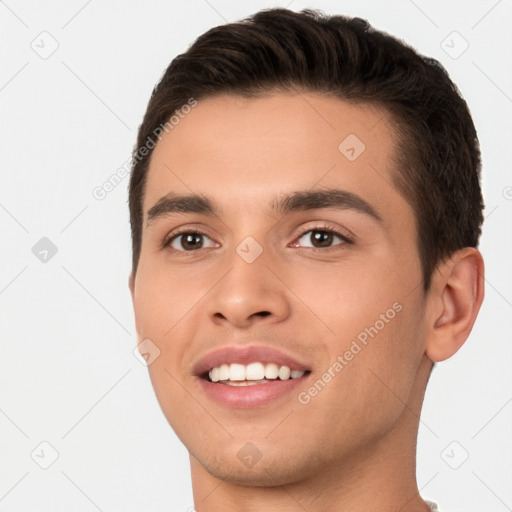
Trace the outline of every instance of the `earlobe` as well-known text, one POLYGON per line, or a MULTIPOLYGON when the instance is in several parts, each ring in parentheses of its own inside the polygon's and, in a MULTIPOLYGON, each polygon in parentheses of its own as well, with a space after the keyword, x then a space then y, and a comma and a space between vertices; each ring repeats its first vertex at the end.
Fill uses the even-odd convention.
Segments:
POLYGON ((456 353, 468 338, 480 309, 484 296, 484 263, 481 253, 475 248, 465 248, 458 251, 448 260, 442 264, 433 278, 430 300, 433 301, 432 315, 429 321, 429 333, 426 346, 426 355, 434 362, 443 361, 456 353))

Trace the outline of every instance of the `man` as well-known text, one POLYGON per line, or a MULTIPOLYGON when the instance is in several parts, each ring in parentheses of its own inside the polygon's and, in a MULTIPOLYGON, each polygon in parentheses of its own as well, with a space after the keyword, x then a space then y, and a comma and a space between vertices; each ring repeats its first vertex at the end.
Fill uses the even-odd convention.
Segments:
POLYGON ((443 68, 392 37, 371 28, 364 20, 269 8, 245 20, 211 29, 172 62, 153 92, 138 136, 130 185, 133 266, 130 283, 140 350, 148 360, 151 380, 165 416, 189 452, 195 507, 198 512, 271 510, 415 512, 437 510, 436 504, 422 500, 416 482, 415 457, 419 416, 426 387, 433 365, 452 356, 467 340, 484 297, 484 263, 478 248, 483 206, 480 184, 480 153, 475 129, 466 105, 443 68))

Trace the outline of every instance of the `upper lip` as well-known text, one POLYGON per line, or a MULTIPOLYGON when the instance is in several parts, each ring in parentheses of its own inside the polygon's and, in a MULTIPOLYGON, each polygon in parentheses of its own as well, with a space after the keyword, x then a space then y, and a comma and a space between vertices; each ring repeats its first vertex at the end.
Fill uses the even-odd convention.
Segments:
POLYGON ((255 362, 260 362, 264 364, 274 363, 280 366, 287 366, 292 370, 307 371, 311 369, 305 364, 300 362, 294 358, 274 348, 266 346, 239 346, 233 345, 214 350, 197 361, 193 368, 193 373, 198 376, 202 375, 211 369, 226 364, 238 363, 246 365, 255 362))

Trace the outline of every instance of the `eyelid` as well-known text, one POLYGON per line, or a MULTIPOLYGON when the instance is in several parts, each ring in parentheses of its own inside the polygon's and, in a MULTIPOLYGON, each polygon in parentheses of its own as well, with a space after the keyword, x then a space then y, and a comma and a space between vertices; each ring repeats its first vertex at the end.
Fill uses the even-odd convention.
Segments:
MULTIPOLYGON (((325 231, 330 232, 338 236, 342 239, 347 243, 354 243, 355 236, 352 232, 348 230, 332 224, 326 221, 316 221, 315 225, 300 229, 294 237, 294 241, 303 236, 307 233, 311 231, 325 231)), ((316 248, 324 251, 327 249, 316 248)))

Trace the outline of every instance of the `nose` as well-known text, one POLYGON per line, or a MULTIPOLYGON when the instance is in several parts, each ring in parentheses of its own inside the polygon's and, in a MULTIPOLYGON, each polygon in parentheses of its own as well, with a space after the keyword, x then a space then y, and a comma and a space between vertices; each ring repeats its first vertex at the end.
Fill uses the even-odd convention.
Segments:
POLYGON ((228 270, 224 271, 225 275, 212 290, 209 296, 207 309, 209 317, 214 324, 221 325, 228 325, 242 329, 248 328, 258 323, 270 324, 285 320, 290 313, 290 305, 286 286, 278 277, 277 265, 272 265, 270 270, 267 260, 263 254, 250 264, 233 251, 234 255, 226 262, 228 270))

